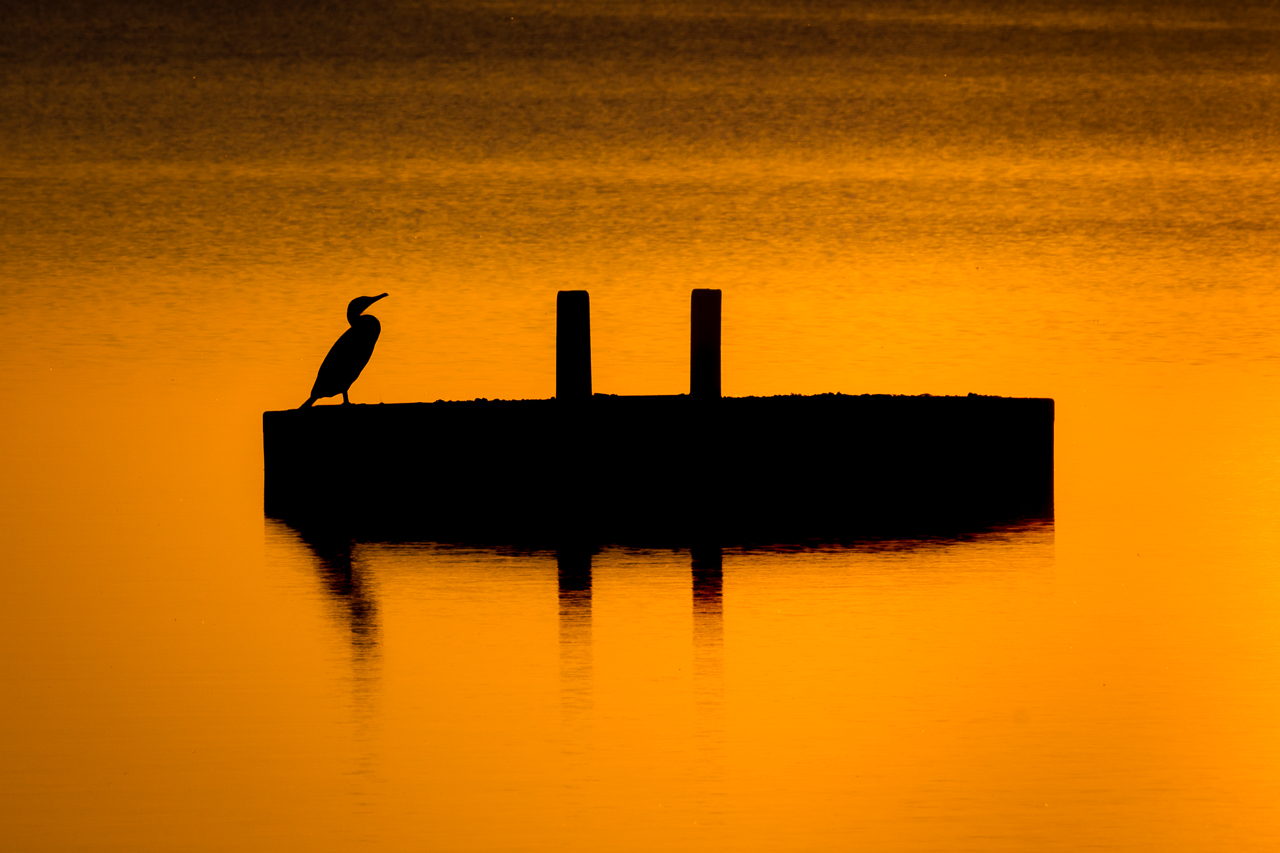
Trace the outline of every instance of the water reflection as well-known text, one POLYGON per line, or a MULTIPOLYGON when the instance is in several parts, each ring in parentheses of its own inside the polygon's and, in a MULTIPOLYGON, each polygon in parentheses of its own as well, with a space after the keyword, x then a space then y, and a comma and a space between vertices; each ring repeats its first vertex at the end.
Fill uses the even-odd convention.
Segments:
POLYGON ((342 629, 350 649, 350 702, 353 742, 360 745, 355 757, 354 770, 362 785, 371 783, 376 769, 377 753, 374 747, 377 737, 381 689, 380 642, 380 621, 372 569, 360 554, 357 543, 340 531, 289 526, 314 557, 314 566, 335 624, 342 629))
POLYGON ((713 692, 722 699, 724 630, 723 619, 723 553, 720 547, 701 547, 692 550, 693 636, 695 677, 698 685, 720 684, 719 690, 713 690, 705 696, 699 691, 700 696, 707 699, 713 692))
MULTIPOLYGON (((865 814, 891 813, 896 802, 922 786, 912 772, 953 771, 954 751, 976 741, 984 754, 1004 755, 1002 743, 1035 752, 1035 727, 1010 728, 1011 714, 1024 707, 1033 721, 1049 717, 1055 697, 1035 699, 1040 663, 1058 647, 1055 633, 1035 633, 1052 603, 1053 525, 1032 523, 950 537, 744 548, 638 549, 584 545, 552 551, 415 541, 355 542, 332 536, 289 537, 324 652, 339 635, 379 677, 352 688, 348 660, 322 654, 318 669, 351 716, 339 715, 353 747, 343 768, 355 788, 382 796, 436 797, 433 814, 448 816, 476 801, 497 802, 517 819, 572 849, 607 849, 609 828, 683 834, 717 850, 716 836, 768 831, 764 817, 781 805, 806 820, 854 801, 865 814)), ((1000 769, 1000 784, 1019 785, 1017 763, 1000 769)), ((459 818, 448 826, 474 832, 475 822, 459 818)), ((506 837, 485 849, 512 849, 506 837)))
POLYGON ((592 706, 592 676, 593 662, 592 639, 592 551, 587 548, 566 548, 557 552, 560 648, 562 697, 566 725, 571 729, 586 725, 592 706))
POLYGON ((350 643, 357 681, 367 681, 372 675, 371 668, 378 655, 379 633, 378 610, 369 573, 363 561, 355 557, 356 545, 351 539, 336 533, 294 528, 295 532, 315 556, 317 573, 347 635, 350 643))
POLYGON ((693 664, 694 738, 700 755, 703 772, 709 775, 707 791, 722 790, 723 768, 723 744, 725 695, 723 579, 723 553, 721 548, 704 546, 692 549, 691 559, 693 624, 692 628, 693 664))
POLYGON ((719 546, 696 547, 692 551, 692 567, 693 601, 695 614, 714 618, 717 625, 722 615, 723 565, 723 551, 719 546))

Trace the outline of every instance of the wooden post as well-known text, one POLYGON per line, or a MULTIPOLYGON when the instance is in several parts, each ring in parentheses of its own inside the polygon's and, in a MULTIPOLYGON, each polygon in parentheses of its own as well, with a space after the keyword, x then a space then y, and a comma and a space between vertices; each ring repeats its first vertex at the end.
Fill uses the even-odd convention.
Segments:
POLYGON ((691 303, 691 330, 690 395, 698 399, 719 399, 721 395, 721 314, 722 291, 718 289, 693 289, 691 303))
POLYGON ((592 395, 589 293, 584 290, 571 291, 559 291, 557 300, 556 377, 556 396, 558 400, 578 400, 589 399, 592 395))

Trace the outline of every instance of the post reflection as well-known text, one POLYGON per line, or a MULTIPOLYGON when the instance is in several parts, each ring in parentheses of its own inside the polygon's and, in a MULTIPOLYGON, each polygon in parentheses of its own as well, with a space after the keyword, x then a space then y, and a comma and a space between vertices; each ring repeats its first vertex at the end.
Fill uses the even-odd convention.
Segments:
POLYGON ((694 736, 704 788, 709 799, 704 821, 709 824, 718 823, 724 802, 724 760, 725 702, 723 583, 723 557, 721 547, 703 547, 692 549, 692 616, 694 736))
POLYGON ((723 575, 723 562, 722 549, 718 547, 699 547, 692 550, 694 686, 700 721, 710 724, 716 721, 723 705, 724 674, 723 575))
MULTIPOLYGON (((693 600, 695 619, 695 627, 701 625, 717 632, 722 631, 722 590, 723 586, 722 549, 718 547, 693 548, 692 555, 693 600)), ((718 643, 720 636, 718 632, 715 636, 718 643)))
POLYGON ((557 551, 562 699, 566 725, 572 729, 584 727, 588 724, 592 704, 592 677, 593 663, 592 640, 592 552, 585 548, 568 548, 557 551))

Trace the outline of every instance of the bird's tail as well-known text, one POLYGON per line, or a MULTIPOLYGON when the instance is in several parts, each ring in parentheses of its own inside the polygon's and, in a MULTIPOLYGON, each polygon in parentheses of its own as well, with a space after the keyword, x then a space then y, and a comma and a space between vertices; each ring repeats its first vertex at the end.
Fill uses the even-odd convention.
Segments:
POLYGON ((311 408, 317 397, 311 397, 302 404, 301 403, 300 409, 311 408))

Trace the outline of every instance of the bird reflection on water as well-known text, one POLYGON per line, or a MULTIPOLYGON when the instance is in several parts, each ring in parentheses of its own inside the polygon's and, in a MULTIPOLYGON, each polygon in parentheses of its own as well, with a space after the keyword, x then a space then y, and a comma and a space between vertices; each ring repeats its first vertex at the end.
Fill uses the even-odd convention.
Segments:
POLYGON ((350 641, 358 679, 364 674, 363 670, 378 656, 379 624, 377 608, 370 582, 361 561, 353 557, 354 542, 339 534, 327 534, 320 531, 294 528, 295 532, 314 554, 319 578, 346 628, 350 641))

